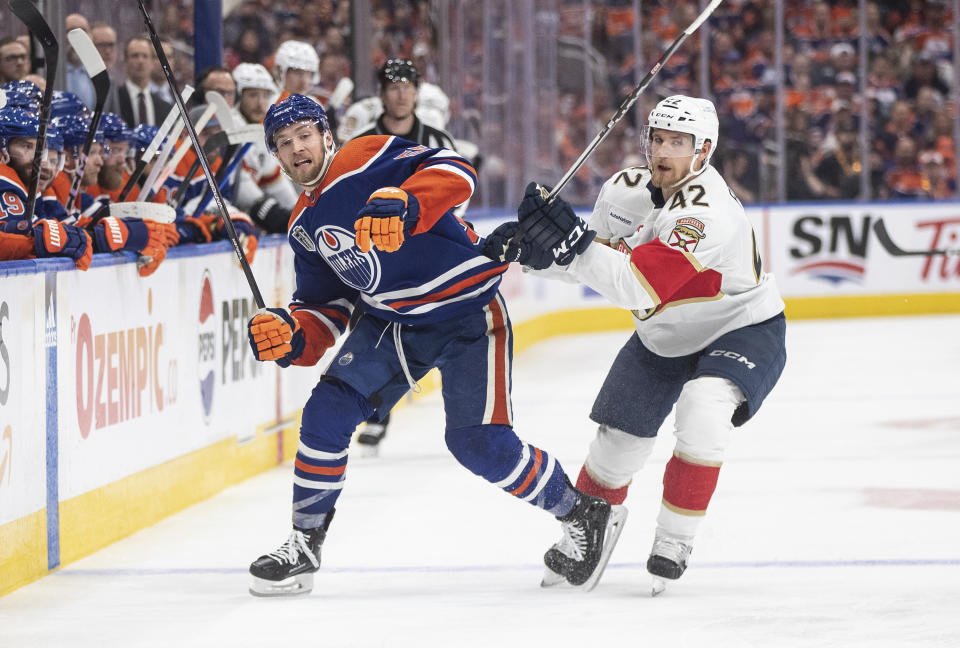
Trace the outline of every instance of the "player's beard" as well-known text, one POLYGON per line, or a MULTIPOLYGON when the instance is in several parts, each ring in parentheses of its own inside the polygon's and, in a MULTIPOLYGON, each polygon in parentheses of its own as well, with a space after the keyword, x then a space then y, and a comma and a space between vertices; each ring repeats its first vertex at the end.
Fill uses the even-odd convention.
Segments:
POLYGON ((685 174, 685 170, 678 169, 676 164, 671 164, 674 160, 669 162, 661 161, 654 161, 651 165, 651 183, 665 192, 667 192, 681 181, 685 174), (663 170, 659 168, 661 164, 670 168, 663 170))
POLYGON ((110 191, 114 191, 120 188, 123 184, 123 166, 104 165, 101 169, 98 175, 98 185, 103 189, 110 191))
POLYGON ((288 176, 297 184, 301 186, 308 186, 316 180, 322 168, 324 161, 324 156, 318 160, 314 160, 310 163, 299 167, 295 167, 287 170, 288 176))
POLYGON ((24 162, 11 157, 8 164, 16 173, 25 186, 29 187, 31 184, 33 176, 32 166, 32 159, 28 162, 24 162))

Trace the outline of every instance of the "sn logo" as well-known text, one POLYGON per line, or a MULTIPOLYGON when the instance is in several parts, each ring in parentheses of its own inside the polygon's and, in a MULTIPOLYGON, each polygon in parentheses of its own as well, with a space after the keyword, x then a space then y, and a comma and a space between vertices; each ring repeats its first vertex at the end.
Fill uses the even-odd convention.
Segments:
POLYGON ((748 369, 754 369, 756 365, 744 356, 736 352, 716 349, 710 352, 709 357, 723 357, 737 360, 737 362, 744 363, 748 369))

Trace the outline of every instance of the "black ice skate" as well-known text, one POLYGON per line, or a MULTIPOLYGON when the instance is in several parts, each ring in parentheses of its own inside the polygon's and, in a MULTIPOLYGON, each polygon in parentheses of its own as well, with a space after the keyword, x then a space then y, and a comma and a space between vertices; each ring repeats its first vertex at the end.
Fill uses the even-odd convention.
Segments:
POLYGON ((547 568, 541 585, 547 587, 558 584, 564 580, 573 585, 589 591, 594 588, 602 575, 620 535, 628 511, 623 505, 612 506, 603 499, 581 494, 578 503, 566 516, 556 518, 562 522, 563 537, 544 555, 544 562, 547 568))
POLYGON ((362 456, 377 456, 380 444, 386 434, 389 421, 389 416, 383 422, 377 422, 372 420, 367 422, 362 430, 357 437, 357 442, 362 448, 362 456))
POLYGON ((250 565, 249 571, 252 577, 249 590, 252 595, 265 597, 276 596, 286 596, 309 593, 313 586, 313 574, 319 569, 321 548, 328 527, 333 515, 332 511, 327 515, 324 527, 315 529, 300 529, 295 527, 286 541, 276 550, 260 557, 250 565))
POLYGON ((691 538, 684 538, 672 535, 658 529, 652 549, 647 562, 647 570, 653 576, 652 595, 656 596, 665 590, 665 580, 678 580, 686 569, 692 549, 690 542, 691 538))

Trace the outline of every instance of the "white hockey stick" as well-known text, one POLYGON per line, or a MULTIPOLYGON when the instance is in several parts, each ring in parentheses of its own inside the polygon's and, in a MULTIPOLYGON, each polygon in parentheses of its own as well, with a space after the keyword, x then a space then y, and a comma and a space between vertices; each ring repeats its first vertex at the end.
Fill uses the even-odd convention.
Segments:
POLYGON ((204 97, 206 101, 214 110, 219 124, 222 130, 229 132, 235 130, 236 126, 232 110, 228 105, 224 97, 218 92, 212 91, 208 91, 204 97))
MULTIPOLYGON (((118 200, 123 201, 130 192, 132 188, 142 175, 145 168, 149 163, 165 139, 178 116, 178 112, 172 107, 158 129, 156 134, 148 146, 141 155, 136 164, 135 170, 124 187, 119 196, 118 200)), ((194 90, 192 86, 186 85, 182 91, 181 96, 184 102, 188 101, 194 90)))
MULTIPOLYGON (((175 171, 178 165, 192 145, 191 140, 187 137, 178 147, 175 153, 166 164, 154 183, 159 189, 173 171, 175 171)), ((196 129, 200 131, 206 126, 213 116, 215 111, 212 105, 206 108, 197 121, 195 125, 196 129)))
POLYGON ((354 87, 353 81, 347 77, 342 77, 328 99, 328 106, 338 110, 353 91, 354 87))
POLYGON ((120 218, 133 218, 143 220, 147 220, 167 224, 174 223, 176 216, 176 210, 168 205, 160 203, 144 202, 140 203, 136 202, 122 202, 120 203, 111 203, 109 207, 110 216, 120 218))
POLYGON ((647 88, 666 62, 691 34, 701 26, 723 0, 713 0, 700 14, 673 42, 661 55, 657 62, 621 105, 616 112, 572 165, 556 184, 547 198, 547 202, 552 202, 555 198, 588 158, 637 100, 642 92, 647 88))
POLYGON ((154 165, 147 177, 135 202, 144 202, 148 200, 148 197, 152 197, 152 191, 157 179, 165 167, 167 161, 171 154, 183 127, 183 121, 179 116, 174 120, 174 125, 169 134, 169 136, 158 154, 154 165))

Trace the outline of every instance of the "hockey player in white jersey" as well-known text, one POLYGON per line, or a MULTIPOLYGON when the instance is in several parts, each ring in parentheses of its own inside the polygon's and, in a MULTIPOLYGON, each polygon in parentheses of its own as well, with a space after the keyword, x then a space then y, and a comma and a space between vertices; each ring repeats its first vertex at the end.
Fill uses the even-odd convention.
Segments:
MULTIPOLYGON (((237 182, 237 203, 243 207, 261 228, 270 233, 286 233, 290 214, 300 193, 291 180, 283 174, 280 166, 261 139, 254 143, 243 159, 243 174, 238 174, 238 178, 251 181, 237 182)), ((279 91, 268 71, 261 64, 241 63, 232 72, 236 87, 235 116, 247 124, 261 124, 268 108, 278 96, 279 91)))
MULTIPOLYGON (((621 505, 633 477, 651 453, 658 430, 676 403, 675 448, 663 475, 663 497, 647 568, 654 578, 653 594, 661 592, 666 579, 677 579, 685 572, 695 537, 717 484, 720 468, 736 428, 754 415, 780 376, 785 363, 783 303, 772 275, 763 272, 753 230, 738 199, 709 162, 718 140, 718 119, 712 102, 703 99, 671 95, 652 110, 642 136, 649 166, 623 169, 604 184, 587 227, 560 198, 547 205, 546 190, 531 182, 519 211, 519 233, 505 250, 506 256, 586 284, 613 303, 633 311, 636 331, 618 354, 592 408, 591 419, 600 424, 576 483, 580 490, 621 505)), ((561 558, 571 544, 564 538, 546 554, 545 586, 562 580, 561 558)), ((518 229, 516 223, 500 225, 505 240, 518 229)))

